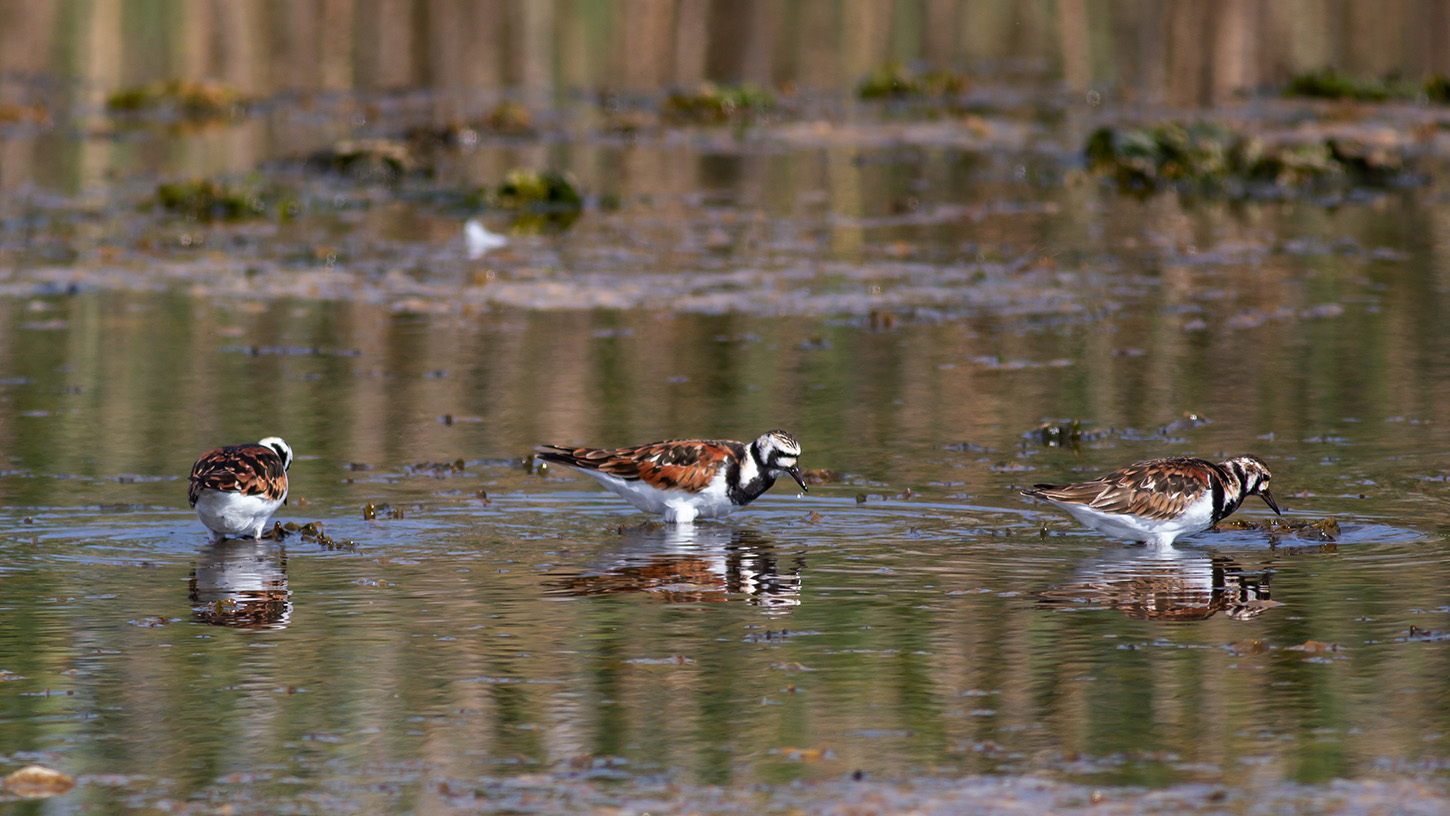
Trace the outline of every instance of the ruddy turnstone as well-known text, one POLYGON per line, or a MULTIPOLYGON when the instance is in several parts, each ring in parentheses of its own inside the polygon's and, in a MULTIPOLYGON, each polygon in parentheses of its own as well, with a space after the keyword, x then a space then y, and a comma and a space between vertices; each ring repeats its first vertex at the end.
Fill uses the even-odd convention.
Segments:
POLYGON ((287 471, 293 459, 291 448, 280 437, 267 437, 257 443, 223 447, 210 451, 197 460, 190 475, 188 495, 190 506, 194 508, 203 524, 211 531, 213 542, 249 535, 259 539, 269 518, 286 500, 288 489, 287 471))
POLYGON ((801 445, 787 432, 774 429, 748 444, 734 441, 700 440, 674 440, 616 449, 574 448, 559 446, 540 446, 535 450, 540 459, 580 470, 646 513, 662 514, 666 522, 689 523, 698 518, 721 518, 745 506, 770 489, 781 474, 792 476, 804 492, 807 488, 797 463, 801 445))
POLYGON ((1176 538, 1206 530, 1237 510, 1248 495, 1259 495, 1276 514, 1282 514, 1269 490, 1270 472, 1264 461, 1253 455, 1243 455, 1216 464, 1200 458, 1172 457, 1137 462, 1092 481, 1065 485, 1038 484, 1021 492, 1024 496, 1045 500, 1071 513, 1081 524, 1106 535, 1146 542, 1155 546, 1171 546, 1176 538))

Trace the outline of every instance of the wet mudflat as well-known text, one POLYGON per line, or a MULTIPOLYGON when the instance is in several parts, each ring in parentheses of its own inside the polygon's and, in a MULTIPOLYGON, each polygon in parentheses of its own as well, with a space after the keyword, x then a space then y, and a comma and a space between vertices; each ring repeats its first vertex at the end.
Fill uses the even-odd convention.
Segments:
POLYGON ((787 93, 747 120, 658 94, 529 99, 526 127, 488 98, 492 118, 461 129, 443 112, 458 100, 430 92, 271 98, 213 121, 142 111, 0 124, 6 168, 0 214, 0 760, 70 773, 75 790, 11 808, 30 813, 545 813, 1402 812, 1450 811, 1450 554, 1450 368, 1445 109, 1422 99, 1354 104, 1259 98, 1217 109, 1215 118, 1262 138, 1258 148, 1188 129, 1132 130, 1143 121, 1192 119, 1170 109, 1130 114, 1029 67, 923 102, 787 93), (777 426, 801 439, 811 492, 778 487, 733 519, 681 528, 656 524, 582 477, 529 464, 536 443, 624 444, 688 435, 748 439, 777 426), (1230 522, 1163 552, 1101 538, 1016 492, 1032 482, 1083 479, 1142 457, 1251 453, 1269 462, 1283 520, 1252 499, 1230 522), (185 473, 203 450, 282 434, 298 455, 276 538, 212 545, 185 501, 185 473), (1103 127, 1116 142, 1096 169, 1083 149, 1103 127))

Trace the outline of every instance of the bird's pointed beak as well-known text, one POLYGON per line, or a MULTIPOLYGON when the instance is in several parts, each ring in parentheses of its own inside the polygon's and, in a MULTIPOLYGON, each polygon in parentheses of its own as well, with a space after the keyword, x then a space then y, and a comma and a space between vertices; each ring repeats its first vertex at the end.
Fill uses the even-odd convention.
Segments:
POLYGON ((1267 488, 1263 488, 1258 491, 1258 494, 1265 502, 1277 515, 1282 516, 1282 512, 1270 492, 1267 488))
POLYGON ((802 470, 797 465, 785 470, 799 485, 802 492, 808 492, 808 489, 804 480, 802 470))

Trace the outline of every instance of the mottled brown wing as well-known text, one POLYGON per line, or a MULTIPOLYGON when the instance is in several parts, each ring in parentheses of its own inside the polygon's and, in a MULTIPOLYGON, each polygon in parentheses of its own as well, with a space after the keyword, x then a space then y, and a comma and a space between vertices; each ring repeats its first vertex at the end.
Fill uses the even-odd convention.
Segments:
POLYGON ((1210 478, 1216 474, 1216 466, 1204 460, 1185 456, 1136 462, 1093 481, 1066 485, 1036 485, 1027 495, 1068 503, 1084 505, 1103 512, 1130 514, 1153 520, 1166 520, 1179 516, 1211 486, 1210 478))
POLYGON ((283 499, 287 491, 287 477, 281 458, 270 448, 255 444, 246 444, 215 449, 205 454, 195 463, 190 476, 188 494, 190 506, 195 507, 202 490, 209 489, 244 495, 261 495, 273 500, 283 499))
POLYGON ((639 480, 661 489, 680 489, 696 493, 711 482, 720 468, 732 455, 744 456, 744 446, 737 442, 709 440, 672 440, 631 447, 614 449, 570 448, 559 446, 541 446, 535 450, 543 460, 608 473, 627 480, 639 480))

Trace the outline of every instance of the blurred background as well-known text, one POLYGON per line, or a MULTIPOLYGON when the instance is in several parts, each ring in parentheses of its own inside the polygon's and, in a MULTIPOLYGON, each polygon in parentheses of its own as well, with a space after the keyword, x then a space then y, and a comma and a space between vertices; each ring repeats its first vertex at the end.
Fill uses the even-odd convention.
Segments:
POLYGON ((1294 74, 1329 66, 1354 74, 1416 76, 1450 70, 1450 12, 1435 0, 1237 0, 1173 3, 1048 0, 969 2, 962 0, 799 0, 785 4, 758 0, 482 0, 319 0, 315 2, 188 3, 181 0, 77 0, 38 4, 9 0, 0 6, 6 25, 0 36, 0 102, 16 104, 34 90, 26 81, 42 77, 74 86, 78 101, 97 105, 111 89, 158 79, 206 77, 255 95, 334 92, 369 93, 430 88, 447 104, 467 105, 488 90, 547 95, 609 90, 645 93, 712 80, 831 93, 850 89, 861 76, 890 60, 968 66, 995 74, 1031 73, 1081 91, 1092 87, 1132 102, 1193 106, 1227 101, 1242 92, 1283 85, 1294 74))

